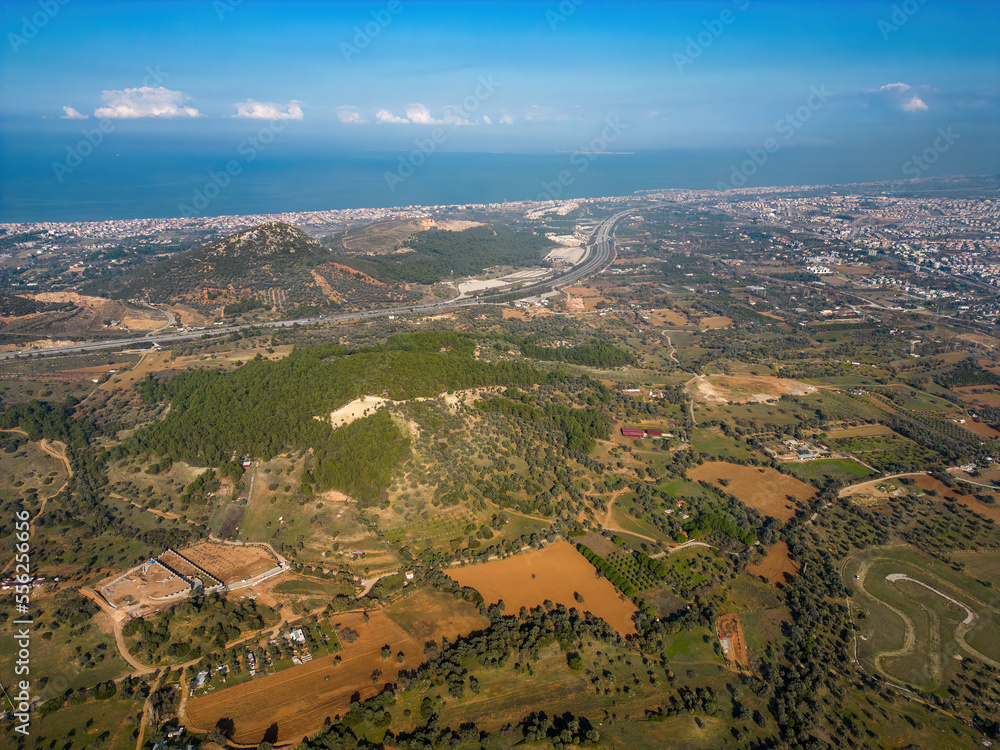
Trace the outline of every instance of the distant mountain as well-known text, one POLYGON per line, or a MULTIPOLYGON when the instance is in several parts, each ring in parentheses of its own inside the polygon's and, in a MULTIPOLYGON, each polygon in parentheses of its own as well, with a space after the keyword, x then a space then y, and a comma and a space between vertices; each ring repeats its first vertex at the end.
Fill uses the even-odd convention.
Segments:
POLYGON ((258 307, 253 300, 282 313, 301 308, 335 309, 343 307, 368 306, 407 300, 406 292, 383 283, 344 264, 342 259, 336 259, 332 251, 296 228, 281 222, 269 222, 219 239, 110 281, 104 281, 90 291, 113 297, 164 303, 184 303, 204 307, 228 306, 232 310, 246 310, 258 307))

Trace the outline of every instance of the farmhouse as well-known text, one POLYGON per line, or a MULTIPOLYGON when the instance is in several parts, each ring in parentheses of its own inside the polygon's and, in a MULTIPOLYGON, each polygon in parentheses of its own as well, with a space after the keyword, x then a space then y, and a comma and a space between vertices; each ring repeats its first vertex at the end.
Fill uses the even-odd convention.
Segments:
POLYGON ((658 437, 662 437, 663 433, 662 430, 651 428, 650 429, 630 427, 621 427, 621 436, 633 438, 658 437))

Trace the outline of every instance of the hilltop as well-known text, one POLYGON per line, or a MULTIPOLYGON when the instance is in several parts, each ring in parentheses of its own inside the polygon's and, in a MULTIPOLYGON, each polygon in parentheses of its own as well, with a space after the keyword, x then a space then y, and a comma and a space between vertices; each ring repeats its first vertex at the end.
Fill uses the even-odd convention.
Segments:
POLYGON ((405 299, 404 295, 385 284, 336 260, 331 250, 292 226, 275 221, 244 230, 181 253, 130 274, 102 284, 92 291, 116 298, 139 299, 162 303, 185 303, 202 307, 223 305, 240 312, 260 307, 286 312, 304 307, 327 308, 351 307, 405 299))

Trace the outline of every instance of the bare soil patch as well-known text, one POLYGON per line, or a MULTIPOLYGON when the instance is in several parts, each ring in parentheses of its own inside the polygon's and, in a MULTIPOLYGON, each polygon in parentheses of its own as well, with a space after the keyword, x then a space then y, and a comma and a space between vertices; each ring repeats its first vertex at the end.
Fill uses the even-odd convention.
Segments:
POLYGON ((723 614, 717 620, 717 631, 727 661, 740 668, 749 668, 749 659, 742 624, 737 613, 723 614))
POLYGON ((784 541, 780 541, 770 548, 766 557, 760 564, 747 566, 746 571, 753 575, 766 577, 770 583, 779 588, 791 582, 794 575, 798 574, 801 568, 800 564, 793 559, 788 546, 784 541))
POLYGON ((765 515, 787 521, 794 517, 800 503, 813 497, 818 492, 815 488, 799 480, 768 467, 743 466, 726 462, 707 462, 690 470, 689 477, 696 480, 711 482, 740 499, 743 503, 765 515), (728 484, 722 483, 722 479, 729 479, 728 484), (791 495, 796 501, 788 500, 791 495))
POLYGON ((117 580, 112 580, 98 587, 100 594, 116 607, 123 610, 139 606, 157 606, 165 600, 178 596, 188 591, 191 586, 173 572, 158 563, 146 563, 117 580))
POLYGON ((967 418, 965 424, 961 425, 961 426, 977 435, 990 439, 1000 437, 1000 432, 986 424, 967 418))
POLYGON ((724 328, 730 326, 733 322, 730 318, 723 316, 709 316, 700 319, 699 323, 703 328, 714 329, 724 328))
POLYGON ((563 291, 566 295, 566 301, 567 309, 572 312, 595 311, 599 303, 607 301, 598 290, 584 287, 567 287, 563 291))
POLYGON ((336 655, 324 656, 294 667, 190 700, 187 704, 187 716, 193 728, 205 732, 214 730, 221 719, 230 719, 234 726, 232 740, 238 743, 257 745, 269 729, 276 724, 278 744, 296 743, 304 736, 319 731, 328 717, 332 720, 348 711, 353 695, 358 692, 362 701, 379 693, 386 683, 396 683, 400 671, 414 669, 425 661, 422 646, 380 610, 369 611, 369 622, 365 623, 362 613, 343 613, 331 618, 338 630, 349 627, 360 635, 354 643, 345 643, 340 655, 342 662, 336 665, 336 655), (388 645, 393 653, 391 658, 383 659, 380 652, 383 645, 388 645), (401 651, 405 660, 398 662, 395 655, 401 651), (377 670, 382 671, 373 684, 372 676, 377 670))
POLYGON ((179 551, 183 556, 227 585, 258 575, 278 566, 278 561, 266 547, 254 545, 230 545, 205 542, 179 551))
POLYGON ((662 325, 676 327, 686 326, 691 323, 686 316, 679 312, 665 309, 666 310, 655 310, 650 313, 650 317, 651 321, 658 325, 662 325))
POLYGON ((504 600, 507 612, 517 612, 521 607, 532 608, 543 604, 546 600, 591 613, 603 619, 624 636, 637 633, 632 618, 637 608, 606 579, 597 577, 595 568, 567 542, 558 542, 542 550, 533 551, 510 558, 448 571, 448 575, 464 586, 472 587, 481 593, 486 601, 491 603, 504 600), (577 602, 574 593, 580 594, 584 602, 577 602))
POLYGON ((711 375, 699 376, 692 382, 690 389, 695 398, 703 402, 718 404, 735 403, 765 403, 777 401, 782 395, 805 395, 816 391, 817 387, 793 380, 766 376, 742 375, 711 375))

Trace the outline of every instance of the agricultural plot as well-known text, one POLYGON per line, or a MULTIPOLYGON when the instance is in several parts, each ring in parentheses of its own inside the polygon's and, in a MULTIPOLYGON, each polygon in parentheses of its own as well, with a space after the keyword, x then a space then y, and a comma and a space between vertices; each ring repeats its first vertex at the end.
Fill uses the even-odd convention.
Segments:
POLYGON ((329 655, 193 699, 187 704, 187 713, 193 727, 201 731, 212 731, 223 718, 232 720, 231 740, 240 743, 257 745, 266 735, 277 744, 293 743, 321 729, 327 718, 333 720, 349 711, 352 700, 358 697, 363 701, 381 691, 385 685, 395 683, 400 672, 413 670, 426 660, 423 647, 427 641, 440 642, 441 638, 455 639, 483 626, 484 620, 468 602, 449 602, 437 592, 418 592, 412 600, 412 607, 401 606, 388 612, 382 610, 342 613, 331 618, 343 647, 336 655, 329 655), (383 646, 389 646, 391 657, 382 657, 383 646), (444 614, 440 626, 434 617, 444 614))
POLYGON ((744 504, 766 515, 787 521, 794 517, 802 501, 807 501, 818 492, 815 488, 790 476, 781 473, 769 467, 744 466, 725 462, 706 462, 691 469, 687 474, 693 479, 711 482, 740 499, 744 504))
POLYGON ((908 547, 870 549, 852 559, 846 567, 847 583, 855 590, 855 618, 861 628, 858 640, 858 656, 865 668, 888 679, 935 692, 948 683, 960 669, 963 659, 973 658, 1000 669, 997 644, 1000 640, 1000 595, 975 580, 908 547))
POLYGON ((801 566, 792 557, 786 541, 779 541, 770 548, 765 558, 760 563, 748 565, 746 569, 750 574, 767 578, 769 582, 780 588, 791 582, 793 576, 799 572, 801 566))
POLYGON ((737 458, 742 459, 751 457, 754 453, 744 444, 726 436, 716 427, 698 428, 692 431, 691 438, 692 449, 697 453, 702 453, 720 458, 737 458))
POLYGON ((422 647, 381 611, 369 612, 367 624, 362 613, 344 613, 334 618, 339 633, 348 628, 359 636, 352 642, 343 638, 343 650, 336 655, 330 655, 188 701, 187 712, 192 726, 201 731, 212 731, 224 719, 232 720, 230 739, 242 744, 259 744, 267 733, 276 743, 287 743, 319 730, 327 719, 346 713, 356 692, 363 700, 378 693, 386 683, 394 683, 400 671, 414 668, 424 661, 422 647), (404 653, 404 660, 382 659, 381 650, 387 644, 393 654, 404 653), (382 673, 373 679, 375 672, 382 673))
POLYGON ((641 564, 630 554, 619 550, 617 550, 605 558, 620 574, 640 592, 655 588, 663 582, 647 568, 641 564))
POLYGON ((530 608, 542 605, 546 600, 591 613, 603 619, 625 636, 636 632, 632 619, 636 611, 634 604, 619 593, 615 587, 603 577, 599 578, 590 563, 567 542, 558 542, 542 550, 529 552, 515 557, 451 570, 447 574, 461 585, 477 589, 488 603, 504 601, 507 612, 517 612, 521 607, 530 608), (575 594, 579 594, 583 602, 577 600, 575 594))
POLYGON ((692 547, 673 553, 663 559, 666 567, 665 581, 681 596, 686 598, 699 589, 712 586, 720 581, 722 576, 730 571, 730 567, 727 561, 720 559, 713 553, 703 547, 692 547))
POLYGON ((262 545, 226 545, 210 543, 202 543, 182 550, 181 554, 188 560, 209 573, 227 586, 252 578, 278 566, 279 562, 272 552, 262 545))
POLYGON ((855 456, 861 461, 884 473, 892 473, 913 466, 936 466, 940 464, 940 457, 935 453, 902 436, 894 434, 888 435, 829 438, 827 443, 832 449, 855 456))
POLYGON ((804 462, 789 462, 786 467, 798 478, 811 483, 822 485, 828 482, 835 482, 850 483, 875 475, 873 471, 854 460, 833 458, 835 459, 820 459, 804 462))

